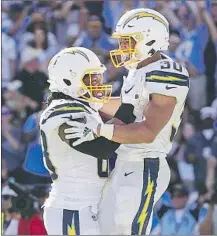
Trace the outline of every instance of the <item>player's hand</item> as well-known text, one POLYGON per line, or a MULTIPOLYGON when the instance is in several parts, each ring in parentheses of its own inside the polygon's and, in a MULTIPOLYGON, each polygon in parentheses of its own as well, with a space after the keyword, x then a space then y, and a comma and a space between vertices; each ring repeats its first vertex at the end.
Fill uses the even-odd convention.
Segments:
POLYGON ((97 132, 98 125, 100 124, 94 117, 87 114, 86 117, 86 123, 82 123, 75 121, 67 121, 66 123, 71 126, 71 127, 64 130, 65 134, 66 134, 65 137, 67 139, 72 139, 77 138, 79 139, 72 143, 73 146, 76 146, 84 142, 93 140, 97 138, 98 137, 97 132))
POLYGON ((132 71, 130 71, 127 77, 125 75, 123 78, 123 85, 121 91, 121 95, 122 103, 136 105, 139 99, 141 98, 142 92, 144 88, 145 78, 141 76, 140 78, 134 76, 134 72, 132 71))
POLYGON ((124 77, 124 82, 122 87, 121 94, 122 103, 128 104, 132 104, 134 107, 134 115, 138 118, 143 119, 143 116, 144 106, 147 101, 147 96, 143 95, 144 91, 145 78, 143 77, 139 77, 141 78, 136 77, 132 74, 129 73, 128 77, 124 77))

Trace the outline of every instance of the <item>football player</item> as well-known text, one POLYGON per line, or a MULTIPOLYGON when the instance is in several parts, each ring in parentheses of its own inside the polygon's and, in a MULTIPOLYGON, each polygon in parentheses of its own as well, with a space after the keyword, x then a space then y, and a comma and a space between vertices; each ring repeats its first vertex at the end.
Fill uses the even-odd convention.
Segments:
MULTIPOLYGON (((53 181, 52 188, 44 206, 44 222, 48 235, 86 235, 99 234, 98 222, 96 217, 97 207, 101 194, 102 188, 108 176, 108 161, 102 159, 106 155, 104 149, 103 152, 95 146, 101 146, 93 140, 93 142, 88 142, 88 145, 82 144, 76 147, 72 148, 67 140, 64 139, 63 132, 66 120, 76 120, 83 123, 85 119, 75 119, 79 113, 86 113, 98 120, 99 123, 102 123, 98 110, 102 105, 109 100, 112 88, 111 85, 103 85, 103 74, 106 69, 101 63, 96 55, 91 51, 87 49, 79 47, 73 47, 62 50, 52 58, 48 66, 48 70, 51 95, 48 100, 48 106, 42 114, 40 120, 40 130, 44 161, 53 181), (97 159, 92 156, 102 158, 97 159)), ((98 141, 105 139, 101 137, 98 141)))
POLYGON ((120 19, 112 36, 118 40, 119 48, 110 52, 110 54, 113 64, 117 67, 125 66, 129 71, 127 78, 125 78, 121 93, 122 104, 114 115, 126 124, 117 124, 114 119, 112 124, 103 124, 91 119, 85 123, 71 121, 67 122, 71 127, 65 130, 66 134, 65 139, 80 138, 71 144, 75 146, 81 143, 103 136, 109 140, 122 144, 117 151, 118 154, 115 168, 104 191, 101 203, 99 216, 102 234, 126 234, 145 235, 150 233, 152 221, 153 208, 155 204, 167 188, 170 178, 170 171, 166 160, 166 156, 172 147, 172 141, 181 121, 181 115, 183 111, 187 94, 189 89, 189 82, 188 73, 186 69, 161 52, 168 49, 169 41, 169 24, 165 17, 155 10, 141 8, 129 11, 124 14, 120 19), (134 113, 130 116, 128 112, 131 108, 134 113), (93 130, 86 135, 85 130, 93 130), (123 113, 125 116, 123 120, 123 113))

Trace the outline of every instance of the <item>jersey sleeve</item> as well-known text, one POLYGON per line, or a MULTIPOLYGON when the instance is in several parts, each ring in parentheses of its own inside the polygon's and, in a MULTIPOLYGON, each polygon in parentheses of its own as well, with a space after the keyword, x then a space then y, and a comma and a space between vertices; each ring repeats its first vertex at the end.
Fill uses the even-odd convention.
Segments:
POLYGON ((160 94, 177 98, 178 99, 185 99, 187 95, 189 88, 189 76, 187 70, 182 66, 177 63, 170 61, 164 61, 166 65, 163 64, 154 70, 150 72, 146 73, 146 86, 150 93, 152 94, 157 93, 155 94, 160 94), (165 65, 170 66, 171 66, 175 65, 175 69, 162 69, 166 67, 165 65))
POLYGON ((65 103, 61 104, 54 106, 48 110, 43 112, 43 114, 41 117, 40 121, 40 125, 45 125, 45 123, 50 126, 53 126, 54 128, 58 126, 58 122, 56 121, 60 120, 60 121, 64 119, 70 119, 70 114, 75 113, 86 112, 90 113, 86 107, 81 104, 77 103, 65 103))

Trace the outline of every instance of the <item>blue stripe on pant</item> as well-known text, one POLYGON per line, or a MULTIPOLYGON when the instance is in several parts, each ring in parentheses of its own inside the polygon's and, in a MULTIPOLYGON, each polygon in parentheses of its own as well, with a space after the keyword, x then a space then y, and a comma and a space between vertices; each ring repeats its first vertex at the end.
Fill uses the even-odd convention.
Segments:
POLYGON ((80 231, 79 216, 79 211, 75 210, 68 210, 64 209, 63 212, 63 225, 62 223, 63 231, 63 235, 80 235, 80 231))
POLYGON ((145 235, 146 231, 150 218, 153 208, 154 200, 154 196, 156 191, 157 181, 159 169, 159 158, 145 158, 144 161, 143 182, 143 186, 141 198, 141 201, 139 209, 133 221, 131 229, 131 234, 134 235, 145 235))

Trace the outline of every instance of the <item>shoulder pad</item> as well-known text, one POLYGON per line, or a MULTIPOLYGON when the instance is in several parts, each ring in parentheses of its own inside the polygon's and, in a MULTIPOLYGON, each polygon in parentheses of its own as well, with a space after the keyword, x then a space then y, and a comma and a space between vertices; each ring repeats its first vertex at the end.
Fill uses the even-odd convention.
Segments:
POLYGON ((181 65, 169 59, 165 59, 163 60, 157 61, 157 62, 153 64, 152 68, 146 74, 146 86, 150 93, 155 93, 173 97, 180 98, 185 100, 186 97, 189 89, 189 84, 190 84, 187 70, 181 65))
POLYGON ((87 112, 90 113, 90 111, 82 104, 78 102, 74 102, 64 101, 66 102, 56 103, 52 103, 42 114, 40 122, 41 125, 45 124, 47 120, 54 117, 63 115, 73 113, 83 112, 87 112))
POLYGON ((164 83, 177 85, 181 86, 185 86, 189 87, 189 76, 187 70, 182 65, 175 62, 171 60, 167 59, 163 60, 161 60, 154 64, 151 71, 147 73, 146 74, 146 80, 147 82, 164 83))

